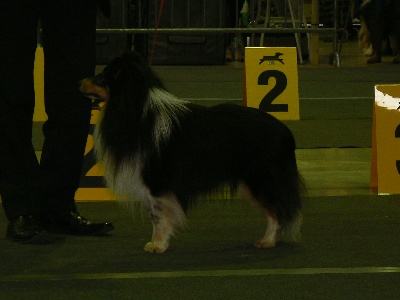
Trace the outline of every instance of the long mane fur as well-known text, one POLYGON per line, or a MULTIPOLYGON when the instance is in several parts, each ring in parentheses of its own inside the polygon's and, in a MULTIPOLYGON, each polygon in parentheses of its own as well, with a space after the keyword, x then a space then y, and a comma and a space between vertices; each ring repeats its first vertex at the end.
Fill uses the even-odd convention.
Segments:
POLYGON ((106 75, 117 76, 112 78, 107 78, 110 89, 110 98, 103 108, 94 133, 96 154, 98 160, 104 162, 106 170, 105 174, 107 183, 116 194, 123 198, 130 197, 135 194, 140 195, 142 191, 126 189, 130 186, 137 189, 143 185, 140 174, 146 162, 149 158, 159 157, 162 147, 167 144, 172 134, 180 125, 181 120, 189 110, 186 102, 179 99, 167 91, 159 78, 155 76, 150 69, 143 68, 144 62, 139 56, 134 56, 129 65, 119 65, 120 71, 112 70, 105 70, 106 75), (136 174, 135 178, 129 178, 129 174, 136 174), (126 176, 117 176, 121 174, 126 174, 126 176), (124 178, 128 180, 132 182, 125 182, 124 178))

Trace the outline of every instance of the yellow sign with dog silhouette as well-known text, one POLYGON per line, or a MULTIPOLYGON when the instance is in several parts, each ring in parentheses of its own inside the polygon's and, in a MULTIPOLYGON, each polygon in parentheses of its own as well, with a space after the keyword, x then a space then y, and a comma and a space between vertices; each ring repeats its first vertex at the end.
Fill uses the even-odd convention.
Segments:
POLYGON ((282 120, 300 120, 299 105, 298 84, 297 61, 296 47, 247 47, 245 50, 245 105, 252 107, 258 108, 282 120))

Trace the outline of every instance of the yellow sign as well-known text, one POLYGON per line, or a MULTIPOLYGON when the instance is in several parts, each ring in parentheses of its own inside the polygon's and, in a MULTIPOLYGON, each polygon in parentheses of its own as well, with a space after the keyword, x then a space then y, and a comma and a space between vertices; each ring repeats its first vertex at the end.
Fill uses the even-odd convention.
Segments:
POLYGON ((98 201, 103 200, 115 200, 116 198, 106 186, 104 180, 104 176, 105 172, 102 164, 97 162, 95 157, 94 150, 94 143, 93 134, 98 117, 100 113, 101 108, 99 103, 95 101, 92 106, 92 113, 90 130, 86 145, 85 154, 83 165, 83 172, 79 188, 76 192, 75 197, 76 200, 85 200, 83 201, 92 200, 98 201))
POLYGON ((299 120, 300 116, 299 111, 298 81, 297 66, 297 55, 295 47, 247 47, 245 51, 245 97, 247 106, 258 108, 282 120, 299 120))
POLYGON ((400 85, 377 85, 375 88, 375 100, 373 126, 372 149, 371 174, 371 179, 370 184, 372 188, 376 189, 379 194, 396 194, 400 193, 400 85))

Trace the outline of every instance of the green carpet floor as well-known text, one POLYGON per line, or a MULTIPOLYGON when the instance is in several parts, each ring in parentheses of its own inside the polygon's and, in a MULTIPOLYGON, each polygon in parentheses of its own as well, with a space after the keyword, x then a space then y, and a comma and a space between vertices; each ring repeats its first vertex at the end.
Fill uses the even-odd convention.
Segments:
MULTIPOLYGON (((79 203, 79 209, 83 214, 115 223, 116 229, 109 237, 80 237, 68 236, 60 244, 43 246, 20 245, 0 239, 0 281, 1 299, 162 299, 395 299, 400 293, 400 267, 393 272, 382 271, 382 267, 399 267, 399 225, 400 197, 355 196, 351 197, 314 197, 306 200, 302 242, 298 244, 279 243, 275 249, 263 250, 253 248, 253 242, 262 235, 265 229, 265 219, 257 208, 240 201, 209 201, 190 212, 188 226, 173 238, 169 251, 160 255, 146 253, 142 249, 151 236, 151 227, 147 216, 138 208, 133 216, 125 209, 114 202, 90 203, 79 203)), ((3 216, 0 221, 2 229, 7 225, 3 216)))

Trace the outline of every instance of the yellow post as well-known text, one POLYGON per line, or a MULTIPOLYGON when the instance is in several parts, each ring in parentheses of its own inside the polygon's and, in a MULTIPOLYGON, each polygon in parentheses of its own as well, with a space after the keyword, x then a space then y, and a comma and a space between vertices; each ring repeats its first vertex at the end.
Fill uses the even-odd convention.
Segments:
MULTIPOLYGON (((319 63, 319 34, 317 33, 311 33, 311 53, 310 58, 312 67, 313 66, 317 66, 319 63)), ((319 1, 317 0, 312 0, 311 13, 311 27, 314 28, 318 28, 319 26, 319 1)))

